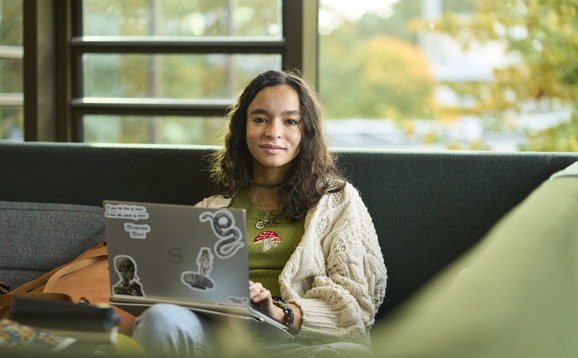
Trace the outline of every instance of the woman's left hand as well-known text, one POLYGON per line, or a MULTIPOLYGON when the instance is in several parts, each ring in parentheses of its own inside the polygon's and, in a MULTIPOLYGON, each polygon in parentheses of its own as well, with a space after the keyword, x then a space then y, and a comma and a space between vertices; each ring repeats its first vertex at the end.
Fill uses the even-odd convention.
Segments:
MULTIPOLYGON (((282 308, 279 307, 274 304, 272 298, 271 293, 268 289, 264 288, 262 284, 258 282, 256 283, 249 280, 250 298, 255 306, 273 318, 283 323, 285 322, 285 314, 282 308)), ((295 332, 299 332, 301 328, 302 318, 302 313, 300 307, 293 304, 288 304, 294 313, 293 330, 295 332)))
POLYGON ((278 321, 283 322, 285 317, 285 315, 282 309, 274 304, 272 298, 271 293, 268 289, 264 288, 262 284, 258 282, 256 283, 249 280, 250 298, 254 305, 261 310, 278 321))

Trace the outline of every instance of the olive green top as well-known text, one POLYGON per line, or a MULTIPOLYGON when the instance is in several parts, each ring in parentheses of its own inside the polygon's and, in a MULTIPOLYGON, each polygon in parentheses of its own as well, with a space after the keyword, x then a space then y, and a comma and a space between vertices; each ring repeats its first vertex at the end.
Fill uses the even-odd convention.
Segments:
POLYGON ((268 216, 269 224, 262 229, 257 229, 256 224, 266 216, 266 212, 257 208, 252 207, 249 201, 247 191, 243 190, 236 194, 231 206, 233 208, 241 208, 246 210, 247 226, 247 233, 249 260, 250 278, 253 282, 261 282, 265 288, 269 289, 274 297, 281 297, 280 286, 278 278, 281 271, 299 243, 304 233, 304 219, 294 223, 280 219, 274 222, 277 211, 272 211, 268 216))

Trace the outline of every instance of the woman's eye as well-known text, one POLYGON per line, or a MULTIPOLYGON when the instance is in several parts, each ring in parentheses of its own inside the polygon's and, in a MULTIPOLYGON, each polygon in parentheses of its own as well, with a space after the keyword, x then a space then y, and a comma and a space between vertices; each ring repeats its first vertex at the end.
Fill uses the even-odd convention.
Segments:
POLYGON ((266 119, 265 119, 261 117, 257 117, 252 120, 256 123, 262 123, 266 122, 266 119))
POLYGON ((292 125, 297 125, 300 123, 296 120, 292 119, 288 119, 287 121, 286 119, 286 123, 292 125))

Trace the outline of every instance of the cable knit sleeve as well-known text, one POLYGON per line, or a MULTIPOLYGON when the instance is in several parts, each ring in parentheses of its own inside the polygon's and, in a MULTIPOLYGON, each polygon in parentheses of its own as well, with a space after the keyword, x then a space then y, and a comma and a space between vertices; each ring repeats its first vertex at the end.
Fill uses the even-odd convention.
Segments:
POLYGON ((195 206, 197 207, 208 208, 224 208, 228 207, 231 201, 231 199, 225 198, 223 196, 219 195, 215 195, 204 199, 196 204, 195 206))
POLYGON ((325 195, 314 209, 308 213, 305 224, 305 233, 300 244, 286 265, 280 277, 281 290, 284 300, 298 305, 303 313, 303 321, 299 337, 307 338, 351 341, 370 345, 370 330, 374 322, 374 317, 385 295, 387 274, 374 226, 369 214, 356 189, 348 183, 342 192, 325 195))

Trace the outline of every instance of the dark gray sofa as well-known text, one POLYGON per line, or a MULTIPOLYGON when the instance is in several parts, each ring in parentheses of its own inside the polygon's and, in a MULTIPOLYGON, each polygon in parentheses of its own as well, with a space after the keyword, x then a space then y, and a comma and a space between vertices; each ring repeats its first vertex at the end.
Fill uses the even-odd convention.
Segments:
MULTIPOLYGON (((378 314, 381 320, 441 270, 478 242, 500 218, 523 200, 536 188, 553 174, 578 161, 578 153, 417 152, 354 150, 335 150, 346 176, 360 191, 376 226, 389 277, 385 300, 378 314)), ((71 259, 104 238, 99 207, 104 199, 183 204, 193 204, 212 193, 204 158, 214 148, 186 146, 135 146, 129 145, 97 146, 67 143, 0 143, 0 280, 13 288, 71 259), (64 205, 32 206, 27 203, 74 204, 82 207, 64 205)))

